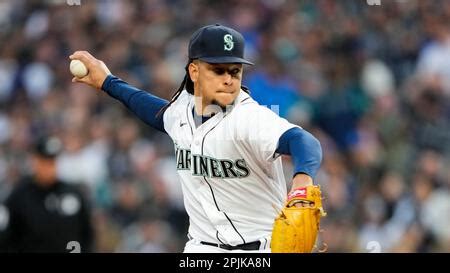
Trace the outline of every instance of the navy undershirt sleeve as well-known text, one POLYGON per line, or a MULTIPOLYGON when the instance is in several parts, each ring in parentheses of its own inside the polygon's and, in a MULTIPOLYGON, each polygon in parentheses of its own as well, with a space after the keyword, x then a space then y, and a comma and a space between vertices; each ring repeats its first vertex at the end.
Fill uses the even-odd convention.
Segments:
POLYGON ((290 155, 294 166, 294 176, 299 173, 304 173, 314 178, 320 166, 322 158, 322 151, 320 143, 313 135, 306 131, 297 127, 288 130, 280 137, 278 146, 276 153, 287 155, 290 155))
POLYGON ((166 133, 164 128, 163 113, 156 115, 164 106, 168 104, 168 101, 141 90, 130 85, 124 81, 112 75, 108 75, 103 84, 101 89, 103 90, 112 97, 122 102, 126 107, 140 118, 143 122, 160 131, 166 133))

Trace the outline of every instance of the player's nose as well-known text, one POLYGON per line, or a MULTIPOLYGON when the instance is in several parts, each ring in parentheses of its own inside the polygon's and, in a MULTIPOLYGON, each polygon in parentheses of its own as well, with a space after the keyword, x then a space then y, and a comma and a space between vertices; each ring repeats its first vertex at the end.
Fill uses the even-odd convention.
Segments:
POLYGON ((224 74, 223 78, 224 77, 223 81, 224 79, 224 84, 227 85, 231 85, 232 83, 232 76, 228 73, 224 73, 224 74))

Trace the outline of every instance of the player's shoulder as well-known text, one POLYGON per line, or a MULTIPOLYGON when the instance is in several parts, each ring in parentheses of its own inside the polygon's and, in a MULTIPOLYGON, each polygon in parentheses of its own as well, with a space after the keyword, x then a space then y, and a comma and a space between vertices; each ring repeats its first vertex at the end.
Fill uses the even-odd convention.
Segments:
POLYGON ((164 123, 171 123, 174 119, 178 119, 185 113, 187 109, 193 102, 193 95, 189 94, 186 90, 183 90, 180 94, 178 98, 164 111, 164 123))
POLYGON ((180 94, 178 98, 167 108, 166 112, 168 111, 172 112, 185 111, 185 109, 189 103, 193 100, 193 95, 189 94, 186 90, 183 90, 180 94))
POLYGON ((237 102, 236 112, 240 114, 255 116, 259 115, 277 115, 277 110, 279 109, 275 106, 271 106, 263 105, 260 104, 256 101, 248 94, 247 94, 238 99, 240 99, 241 100, 237 102))
POLYGON ((189 93, 185 90, 183 90, 173 104, 173 105, 180 104, 184 105, 193 99, 193 95, 189 93))

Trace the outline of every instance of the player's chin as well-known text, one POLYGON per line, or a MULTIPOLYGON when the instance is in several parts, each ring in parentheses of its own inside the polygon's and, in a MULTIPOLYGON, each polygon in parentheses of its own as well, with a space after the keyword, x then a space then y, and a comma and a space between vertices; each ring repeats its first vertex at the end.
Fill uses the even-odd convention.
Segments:
POLYGON ((237 96, 237 93, 235 92, 217 92, 216 95, 215 101, 222 107, 224 107, 233 103, 237 96))

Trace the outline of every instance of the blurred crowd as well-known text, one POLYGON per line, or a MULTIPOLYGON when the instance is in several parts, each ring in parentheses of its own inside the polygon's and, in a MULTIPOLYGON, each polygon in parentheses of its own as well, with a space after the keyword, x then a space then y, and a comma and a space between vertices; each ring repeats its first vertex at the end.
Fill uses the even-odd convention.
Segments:
MULTIPOLYGON (((77 50, 86 50, 105 62, 113 74, 140 88, 167 99, 181 83, 187 58, 187 43, 192 32, 202 25, 218 23, 233 27, 243 33, 247 41, 246 56, 257 64, 244 70, 244 83, 258 102, 278 111, 280 115, 310 131, 321 141, 324 154, 322 166, 315 180, 323 189, 328 216, 323 219, 319 248, 325 242, 330 252, 450 252, 450 13, 450 1, 424 0, 382 1, 378 7, 359 0, 250 0, 246 1, 178 0, 116 0, 80 1, 80 5, 68 5, 65 0, 0 0, 0 201, 6 197, 20 177, 29 172, 29 148, 39 135, 50 134, 61 137, 65 150, 58 158, 58 175, 67 182, 80 185, 92 203, 96 238, 94 250, 98 252, 181 252, 186 241, 188 221, 176 172, 173 145, 168 137, 143 124, 119 103, 104 93, 71 81, 68 55, 77 50)), ((292 176, 289 158, 284 158, 288 184, 292 176)))

